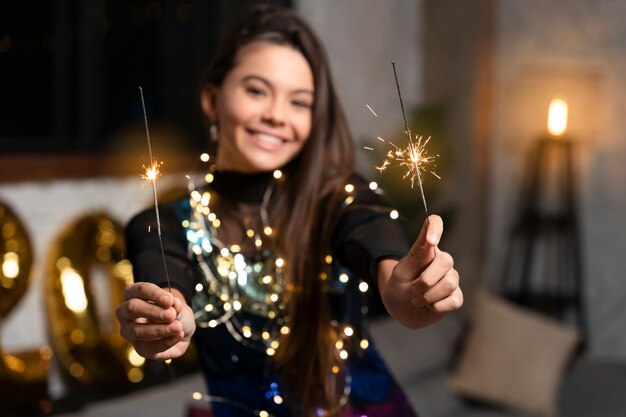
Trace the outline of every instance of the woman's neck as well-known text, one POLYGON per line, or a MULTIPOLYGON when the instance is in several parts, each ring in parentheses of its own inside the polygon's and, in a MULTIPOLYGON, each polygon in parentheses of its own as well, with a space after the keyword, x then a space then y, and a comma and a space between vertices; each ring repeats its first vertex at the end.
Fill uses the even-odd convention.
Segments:
POLYGON ((217 170, 213 172, 214 178, 210 187, 222 197, 234 201, 246 203, 261 203, 268 187, 274 178, 272 172, 250 173, 244 173, 232 171, 223 171, 217 170))

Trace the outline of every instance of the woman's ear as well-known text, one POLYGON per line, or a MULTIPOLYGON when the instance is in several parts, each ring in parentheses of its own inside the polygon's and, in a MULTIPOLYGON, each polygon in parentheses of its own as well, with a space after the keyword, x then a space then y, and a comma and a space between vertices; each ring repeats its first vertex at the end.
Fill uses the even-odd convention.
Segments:
POLYGON ((217 110, 216 106, 217 98, 217 90, 213 85, 207 84, 202 88, 200 97, 201 105, 204 114, 208 119, 211 124, 217 123, 217 110))

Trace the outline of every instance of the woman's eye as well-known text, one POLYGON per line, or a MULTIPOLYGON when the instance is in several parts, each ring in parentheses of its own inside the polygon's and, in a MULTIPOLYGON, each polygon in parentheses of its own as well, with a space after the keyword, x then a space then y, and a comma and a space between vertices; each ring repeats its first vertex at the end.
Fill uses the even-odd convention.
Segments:
POLYGON ((312 107, 311 103, 307 101, 301 100, 293 100, 292 103, 293 106, 299 108, 305 108, 307 109, 312 107))
POLYGON ((247 87, 246 90, 249 94, 256 96, 262 96, 266 93, 260 88, 254 87, 247 87))

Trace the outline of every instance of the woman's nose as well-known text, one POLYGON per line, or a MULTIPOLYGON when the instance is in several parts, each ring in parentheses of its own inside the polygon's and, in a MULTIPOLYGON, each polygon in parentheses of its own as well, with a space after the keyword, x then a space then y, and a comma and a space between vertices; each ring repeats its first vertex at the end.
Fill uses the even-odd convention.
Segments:
POLYGON ((285 124, 285 111, 283 101, 278 99, 272 99, 268 104, 263 115, 263 120, 275 126, 279 126, 285 124))

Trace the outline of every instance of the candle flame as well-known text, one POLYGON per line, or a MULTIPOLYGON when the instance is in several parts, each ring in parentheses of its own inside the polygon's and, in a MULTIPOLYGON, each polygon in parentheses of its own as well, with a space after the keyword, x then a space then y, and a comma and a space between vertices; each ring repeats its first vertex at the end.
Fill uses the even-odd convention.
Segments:
POLYGON ((547 128, 549 133, 553 136, 557 137, 561 136, 565 133, 567 129, 568 115, 568 105, 566 101, 560 98, 556 98, 551 101, 549 108, 547 128))

